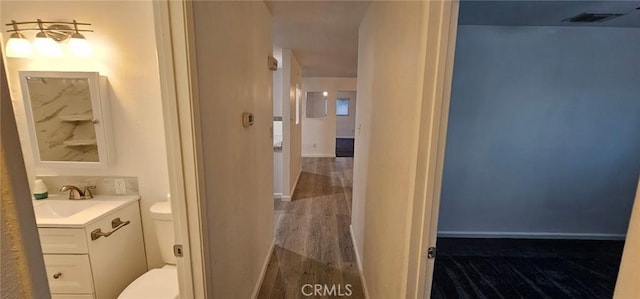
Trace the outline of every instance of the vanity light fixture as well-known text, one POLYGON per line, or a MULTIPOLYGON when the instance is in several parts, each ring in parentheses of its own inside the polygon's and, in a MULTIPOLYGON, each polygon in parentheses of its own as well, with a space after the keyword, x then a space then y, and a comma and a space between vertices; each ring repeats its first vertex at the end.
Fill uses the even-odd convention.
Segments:
POLYGON ((51 57, 59 57, 63 54, 61 46, 51 37, 50 37, 48 33, 44 31, 43 24, 39 18, 37 23, 40 31, 37 33, 33 42, 33 46, 38 52, 44 56, 51 57))
POLYGON ((328 92, 326 91, 325 91, 322 93, 324 97, 327 97, 328 96, 328 92))
POLYGON ((48 57, 59 57, 63 55, 63 51, 61 43, 67 42, 70 51, 77 56, 88 56, 91 52, 91 46, 85 38, 80 32, 93 32, 93 30, 79 29, 78 26, 89 26, 92 24, 86 23, 78 23, 75 19, 71 22, 55 22, 43 21, 37 18, 37 21, 21 22, 12 21, 12 23, 5 25, 13 28, 7 31, 12 33, 6 45, 7 57, 29 57, 33 51, 33 48, 42 55, 48 57), (38 31, 32 44, 31 45, 22 33, 22 31, 38 31))
POLYGON ((28 40, 24 36, 24 35, 18 32, 11 33, 11 35, 6 45, 7 57, 29 57, 32 53, 32 49, 31 45, 28 40))
POLYGON ((74 19, 73 23, 75 32, 70 36, 69 45, 70 50, 77 56, 85 57, 91 54, 91 46, 83 35, 79 33, 78 24, 74 19))

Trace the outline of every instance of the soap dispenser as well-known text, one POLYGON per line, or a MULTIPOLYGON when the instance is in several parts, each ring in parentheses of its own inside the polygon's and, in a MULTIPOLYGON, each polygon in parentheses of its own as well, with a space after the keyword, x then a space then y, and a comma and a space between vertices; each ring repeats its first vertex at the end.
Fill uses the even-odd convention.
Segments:
POLYGON ((48 198, 48 191, 46 186, 43 181, 44 180, 38 179, 36 179, 34 185, 33 194, 35 198, 35 199, 39 200, 48 198))

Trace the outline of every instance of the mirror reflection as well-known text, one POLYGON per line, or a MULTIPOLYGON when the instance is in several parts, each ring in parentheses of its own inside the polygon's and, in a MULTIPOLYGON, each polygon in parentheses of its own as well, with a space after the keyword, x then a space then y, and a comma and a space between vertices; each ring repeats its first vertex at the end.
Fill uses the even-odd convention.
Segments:
POLYGON ((89 82, 88 78, 71 78, 37 77, 29 76, 25 79, 28 100, 31 108, 32 119, 35 130, 35 137, 41 161, 99 162, 98 150, 89 82))
POLYGON ((326 96, 321 92, 307 92, 306 96, 306 118, 323 118, 327 116, 328 101, 326 96))

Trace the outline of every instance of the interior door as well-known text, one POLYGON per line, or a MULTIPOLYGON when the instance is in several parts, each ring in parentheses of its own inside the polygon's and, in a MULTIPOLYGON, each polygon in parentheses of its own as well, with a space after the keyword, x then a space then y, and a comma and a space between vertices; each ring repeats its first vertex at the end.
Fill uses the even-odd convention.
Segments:
POLYGON ((427 58, 425 80, 425 91, 430 83, 434 92, 430 109, 431 114, 428 118, 430 130, 426 145, 428 156, 427 169, 425 175, 426 182, 425 187, 425 196, 423 236, 421 251, 422 260, 420 265, 424 272, 419 270, 420 274, 417 291, 417 297, 430 298, 434 267, 437 250, 430 250, 436 247, 437 229, 444 161, 450 98, 459 10, 459 1, 436 1, 431 3, 429 15, 429 30, 427 38, 427 58))
POLYGON ((191 101, 192 96, 191 85, 191 73, 194 67, 188 59, 189 47, 188 34, 191 33, 188 21, 190 9, 190 1, 154 1, 154 14, 162 96, 168 159, 172 214, 174 225, 175 244, 179 246, 176 250, 176 255, 183 255, 177 259, 179 290, 181 298, 207 298, 203 245, 201 241, 202 235, 201 226, 206 225, 199 215, 201 191, 198 184, 198 162, 195 156, 197 149, 193 125, 191 101))

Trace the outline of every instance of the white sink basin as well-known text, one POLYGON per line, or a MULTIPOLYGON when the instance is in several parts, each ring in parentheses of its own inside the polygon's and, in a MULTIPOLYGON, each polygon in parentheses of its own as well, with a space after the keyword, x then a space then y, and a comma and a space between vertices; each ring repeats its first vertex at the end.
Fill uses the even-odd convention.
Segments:
POLYGON ((86 209, 90 208, 95 205, 101 203, 97 201, 82 200, 84 201, 60 200, 42 200, 34 202, 34 211, 37 218, 65 218, 75 214, 86 209))
POLYGON ((38 227, 82 227, 96 220, 110 212, 125 206, 130 203, 139 199, 139 196, 122 196, 96 195, 93 199, 81 200, 70 200, 63 196, 57 196, 55 195, 50 198, 43 200, 34 200, 33 203, 35 216, 38 227))

